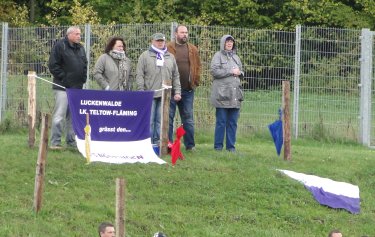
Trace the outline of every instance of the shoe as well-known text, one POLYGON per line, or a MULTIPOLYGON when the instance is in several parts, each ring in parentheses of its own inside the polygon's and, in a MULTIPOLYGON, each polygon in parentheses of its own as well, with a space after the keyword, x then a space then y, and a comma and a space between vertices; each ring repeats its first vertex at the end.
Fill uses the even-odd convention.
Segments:
POLYGON ((77 147, 77 144, 74 140, 73 142, 69 142, 66 144, 68 148, 69 147, 77 147))
POLYGON ((64 148, 60 145, 51 145, 50 148, 50 150, 61 150, 64 148))
POLYGON ((221 152, 222 150, 222 148, 214 148, 215 151, 221 152))
POLYGON ((236 152, 235 148, 230 148, 232 149, 227 149, 228 152, 235 153, 236 152))
POLYGON ((75 145, 76 146, 72 145, 69 145, 69 143, 66 147, 67 149, 72 150, 78 150, 77 146, 75 145))
POLYGON ((192 152, 195 151, 195 147, 188 147, 190 148, 186 148, 186 151, 192 152))

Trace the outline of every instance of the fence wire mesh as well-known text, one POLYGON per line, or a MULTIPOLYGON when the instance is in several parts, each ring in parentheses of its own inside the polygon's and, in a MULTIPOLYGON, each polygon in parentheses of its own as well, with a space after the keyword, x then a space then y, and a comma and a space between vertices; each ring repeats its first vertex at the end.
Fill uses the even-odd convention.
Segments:
MULTIPOLYGON (((247 133, 268 133, 267 125, 278 118, 278 110, 281 106, 282 96, 281 86, 283 80, 291 81, 292 90, 297 89, 291 97, 295 124, 294 135, 307 137, 357 140, 359 135, 359 100, 360 66, 361 30, 355 30, 309 27, 301 27, 299 38, 295 32, 210 26, 187 25, 189 32, 189 41, 198 46, 203 68, 201 77, 202 81, 195 94, 194 112, 196 129, 213 131, 215 122, 214 108, 209 103, 210 89, 212 78, 209 70, 213 54, 219 50, 220 38, 226 33, 234 36, 240 57, 244 66, 245 76, 243 83, 245 99, 242 105, 238 131, 239 135, 247 133), (298 65, 299 75, 295 74, 298 65)), ((27 80, 26 71, 31 70, 36 71, 38 76, 51 79, 47 65, 49 54, 54 42, 64 36, 67 27, 26 27, 24 28, 8 28, 8 36, 5 40, 7 45, 6 78, 2 78, 2 90, 6 89, 7 93, 1 97, 7 103, 2 108, 6 115, 23 125, 27 123, 27 80)), ((169 41, 173 36, 173 30, 176 23, 156 24, 88 25, 81 26, 82 40, 88 53, 89 65, 88 82, 85 88, 98 89, 96 82, 92 81, 92 71, 98 57, 103 53, 107 40, 114 35, 125 37, 127 55, 132 60, 134 73, 139 55, 149 47, 151 34, 158 32, 164 33, 169 41)), ((51 85, 38 80, 37 85, 37 114, 52 112, 54 102, 51 85)), ((375 130, 373 124, 371 128, 374 134, 375 130)))
POLYGON ((299 121, 298 125, 299 135, 304 136, 311 136, 317 138, 347 138, 355 141, 359 135, 359 104, 360 62, 360 39, 361 31, 357 30, 336 29, 328 28, 304 27, 301 30, 301 48, 300 57, 301 57, 299 94, 299 121))

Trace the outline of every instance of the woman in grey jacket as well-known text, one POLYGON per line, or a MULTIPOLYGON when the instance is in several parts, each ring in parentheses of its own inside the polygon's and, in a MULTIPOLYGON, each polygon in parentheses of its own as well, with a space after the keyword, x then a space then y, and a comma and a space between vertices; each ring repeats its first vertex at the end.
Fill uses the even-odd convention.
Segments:
POLYGON ((133 76, 131 70, 132 65, 130 59, 125 55, 126 46, 123 38, 117 37, 112 37, 109 41, 105 49, 105 53, 100 56, 97 61, 95 65, 94 72, 94 78, 98 83, 101 88, 105 90, 119 90, 126 91, 132 89, 133 80, 133 76))
POLYGON ((243 75, 241 59, 236 55, 236 47, 234 38, 230 35, 225 35, 221 38, 220 45, 220 51, 216 52, 211 63, 211 73, 213 77, 213 81, 211 95, 211 103, 216 109, 216 120, 214 142, 214 149, 222 151, 223 147, 224 135, 226 135, 226 150, 233 152, 235 151, 236 134, 238 118, 239 118, 241 102, 243 99, 243 94, 240 79, 243 75))

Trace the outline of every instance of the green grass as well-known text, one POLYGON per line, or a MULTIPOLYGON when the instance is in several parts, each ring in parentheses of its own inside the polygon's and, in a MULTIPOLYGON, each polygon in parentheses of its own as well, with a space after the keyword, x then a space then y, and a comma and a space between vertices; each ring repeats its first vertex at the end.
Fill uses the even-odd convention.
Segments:
MULTIPOLYGON (((338 228, 347 236, 375 235, 375 197, 373 193, 375 185, 374 151, 353 143, 337 144, 303 140, 293 141, 292 152, 292 161, 288 162, 277 156, 270 137, 258 138, 250 136, 243 136, 238 139, 237 153, 219 152, 213 151, 212 134, 197 134, 197 152, 185 153, 185 161, 178 161, 176 166, 149 164, 131 164, 115 165, 100 163, 85 164, 85 160, 78 152, 70 150, 58 151, 48 151, 42 209, 37 215, 33 210, 33 200, 34 184, 38 148, 29 149, 27 145, 27 133, 15 132, 0 135, 2 147, 0 151, 0 236, 23 236, 33 237, 56 236, 97 236, 96 231, 98 224, 103 221, 115 222, 115 179, 123 176, 126 180, 126 237, 151 236, 159 230, 171 237, 184 236, 188 237, 255 236, 326 236, 331 229, 338 228), (278 173, 277 168, 312 174, 358 185, 360 189, 361 203, 361 213, 357 215, 319 205, 301 184, 278 173)), ((162 157, 168 161, 170 157, 162 157)))

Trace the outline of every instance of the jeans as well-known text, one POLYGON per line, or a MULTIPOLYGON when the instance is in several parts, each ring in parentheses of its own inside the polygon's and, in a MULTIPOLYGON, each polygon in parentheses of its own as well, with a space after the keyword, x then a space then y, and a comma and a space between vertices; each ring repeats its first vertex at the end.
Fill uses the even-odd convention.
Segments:
POLYGON ((169 129, 168 136, 170 141, 173 142, 173 131, 174 119, 176 111, 176 106, 178 108, 185 133, 184 138, 184 142, 185 148, 189 149, 195 147, 194 134, 194 115, 193 111, 194 95, 194 90, 182 90, 181 95, 181 100, 177 102, 173 99, 173 94, 170 102, 169 119, 169 129))
POLYGON ((239 117, 239 113, 240 109, 236 108, 216 108, 216 120, 214 140, 214 149, 218 150, 222 150, 223 146, 224 134, 226 134, 226 150, 234 151, 235 149, 237 122, 239 117))
POLYGON ((154 98, 152 104, 151 113, 150 128, 151 136, 151 140, 152 144, 159 144, 160 140, 160 136, 161 118, 161 97, 157 98, 154 98))
POLYGON ((63 132, 64 126, 65 130, 66 137, 65 141, 67 145, 74 146, 76 145, 75 138, 75 134, 73 130, 70 111, 68 106, 68 102, 67 95, 66 91, 58 90, 54 90, 55 104, 52 118, 51 133, 51 146, 61 146, 61 137, 63 132), (64 125, 64 119, 65 121, 65 126, 64 125))

